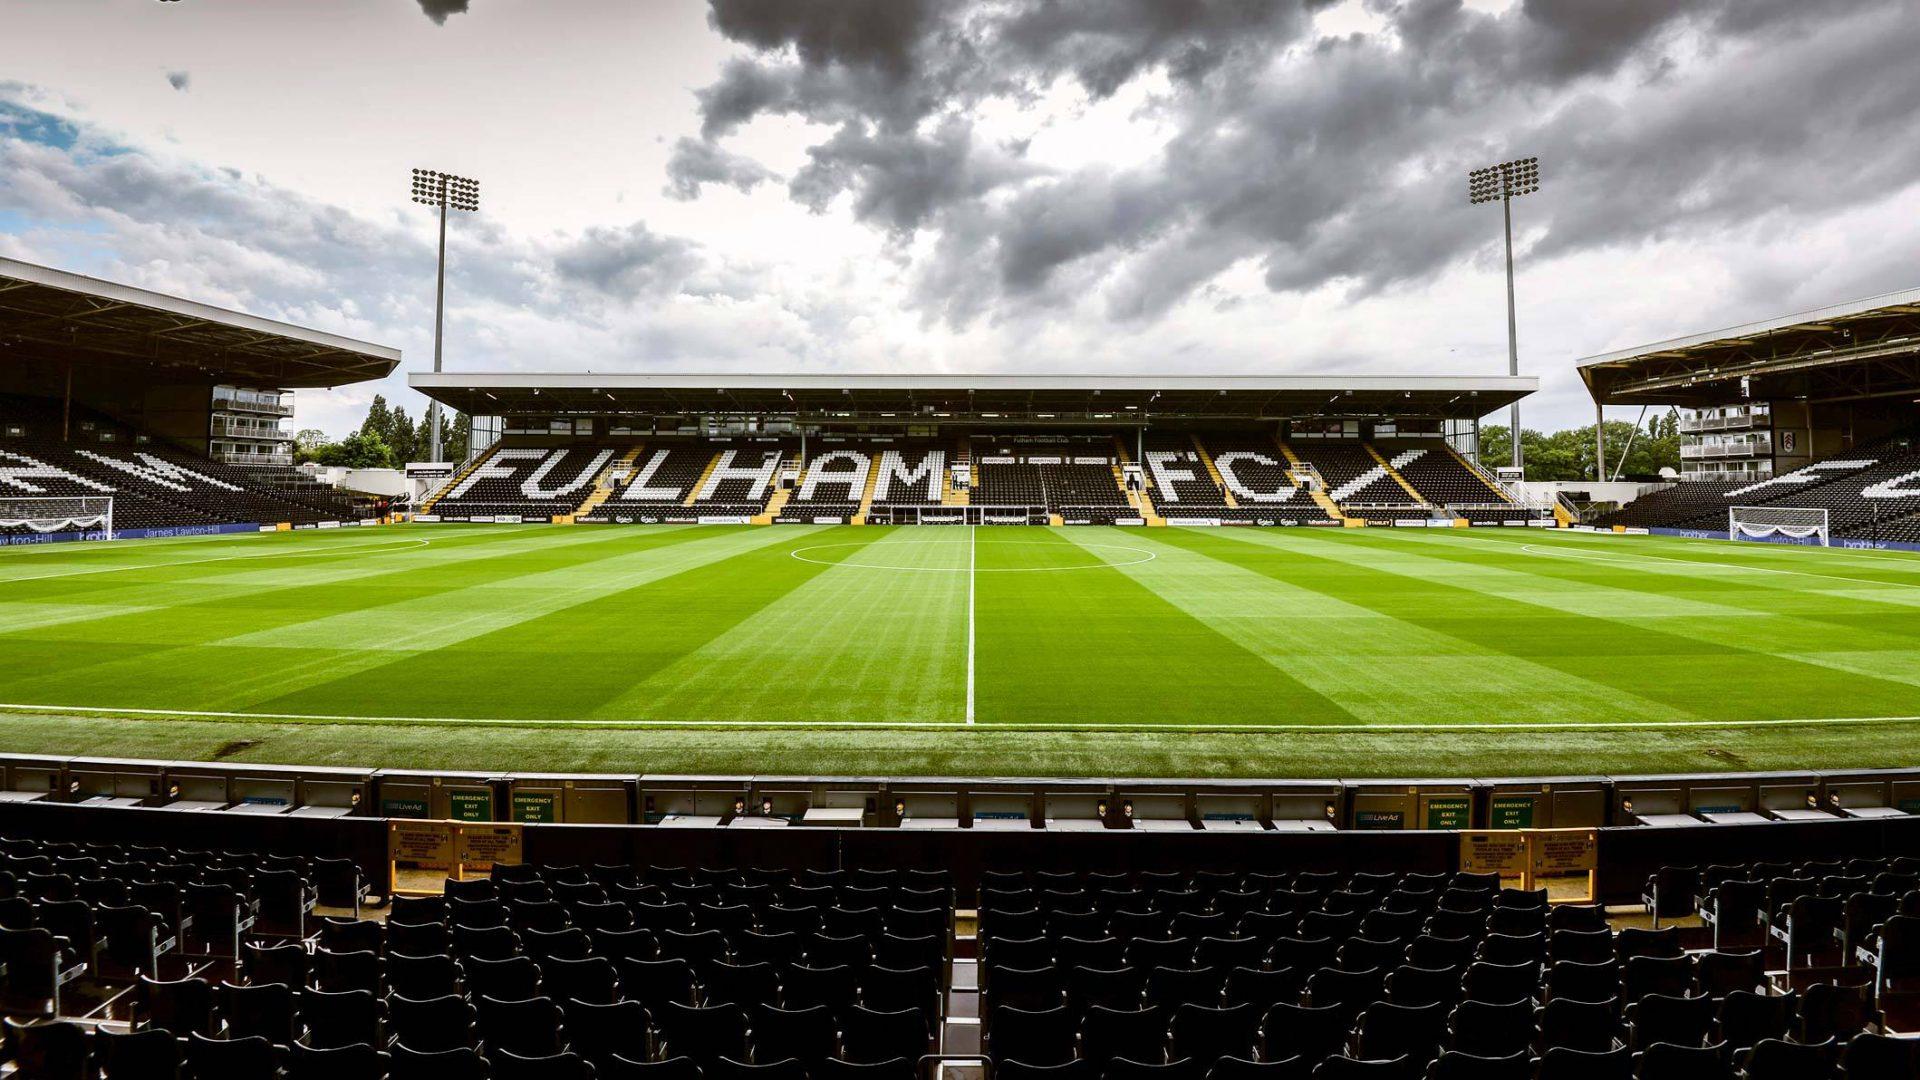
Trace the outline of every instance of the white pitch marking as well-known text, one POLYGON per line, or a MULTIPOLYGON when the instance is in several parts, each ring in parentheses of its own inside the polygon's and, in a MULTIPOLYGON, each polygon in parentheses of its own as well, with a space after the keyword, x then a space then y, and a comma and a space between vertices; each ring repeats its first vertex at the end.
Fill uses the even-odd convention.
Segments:
MULTIPOLYGON (((1141 557, 1125 562, 1103 562, 1064 566, 974 568, 972 559, 966 571, 970 576, 976 573, 1029 573, 1108 569, 1140 564, 1157 560, 1157 554, 1147 550, 1123 545, 1103 544, 1078 544, 1084 550, 1102 549, 1131 552, 1141 557)), ((809 546, 790 550, 789 555, 797 560, 819 565, 912 572, 961 573, 961 567, 911 566, 861 562, 850 560, 826 560, 807 557, 805 553, 842 548, 873 548, 878 545, 853 542, 809 546)), ((902 541, 886 544, 888 550, 911 545, 966 544, 972 549, 973 541, 951 540, 931 541, 902 541)), ((1059 546, 1048 541, 990 540, 988 544, 1017 544, 1059 546)))
POLYGON ((319 551, 297 552, 270 552, 114 566, 32 575, 16 578, 0 578, 9 581, 33 581, 103 573, 129 572, 144 570, 161 570, 216 562, 268 558, 326 557, 428 546, 432 542, 424 537, 364 545, 340 545, 319 551))
MULTIPOLYGON (((997 723, 989 726, 998 731, 1076 731, 1116 733, 1153 730, 1247 734, 1296 733, 1338 734, 1452 732, 1482 733, 1635 730, 1733 729, 1796 726, 1844 726, 1920 722, 1920 716, 1869 716, 1785 719, 1573 722, 1385 724, 1176 724, 997 723)), ((0 711, 42 714, 104 714, 109 717, 165 717, 195 719, 408 724, 460 726, 543 727, 802 729, 949 729, 966 725, 952 721, 909 721, 887 722, 829 721, 585 719, 518 719, 463 717, 408 717, 344 714, 313 714, 78 706, 31 703, 0 703, 0 711)))
POLYGON ((966 681, 965 706, 965 723, 971 726, 975 720, 975 592, 976 570, 976 526, 969 525, 969 546, 966 681))
POLYGON ((1920 583, 1885 581, 1723 562, 1654 555, 1636 552, 1622 552, 1618 558, 1608 553, 1581 553, 1546 550, 1531 544, 1521 544, 1521 549, 1530 554, 1608 562, 1619 564, 1631 559, 1656 560, 1687 565, 1716 567, 1729 569, 1839 581, 1862 586, 1888 586, 1908 588, 1920 588, 1920 583))

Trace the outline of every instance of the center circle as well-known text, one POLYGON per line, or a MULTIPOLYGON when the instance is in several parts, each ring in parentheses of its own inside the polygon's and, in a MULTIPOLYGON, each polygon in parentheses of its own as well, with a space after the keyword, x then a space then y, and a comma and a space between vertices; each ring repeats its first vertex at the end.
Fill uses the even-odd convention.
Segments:
POLYGON ((807 553, 849 548, 857 548, 867 551, 905 547, 975 544, 979 546, 1004 545, 1031 545, 1062 546, 1048 541, 989 540, 985 541, 937 540, 900 543, 874 543, 844 542, 809 546, 790 550, 789 555, 799 561, 826 566, 840 566, 913 572, 958 573, 1005 573, 1050 572, 1124 567, 1153 561, 1158 557, 1155 553, 1135 547, 1111 544, 1072 544, 1076 550, 1107 550, 1132 553, 1136 557, 1116 562, 1097 561, 1061 566, 1015 567, 950 567, 901 565, 897 563, 862 561, 858 559, 833 560, 809 557, 807 553))

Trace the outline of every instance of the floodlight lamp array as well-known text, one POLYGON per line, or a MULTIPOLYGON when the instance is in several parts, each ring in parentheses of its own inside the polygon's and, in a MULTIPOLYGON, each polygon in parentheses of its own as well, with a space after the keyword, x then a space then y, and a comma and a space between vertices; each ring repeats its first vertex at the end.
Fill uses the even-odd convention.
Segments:
POLYGON ((412 200, 426 205, 443 206, 456 210, 477 211, 479 203, 479 181, 436 171, 415 168, 412 172, 412 200))
POLYGON ((1540 179, 1538 158, 1529 157, 1469 171, 1469 200, 1475 204, 1514 198, 1537 192, 1540 187, 1540 179))

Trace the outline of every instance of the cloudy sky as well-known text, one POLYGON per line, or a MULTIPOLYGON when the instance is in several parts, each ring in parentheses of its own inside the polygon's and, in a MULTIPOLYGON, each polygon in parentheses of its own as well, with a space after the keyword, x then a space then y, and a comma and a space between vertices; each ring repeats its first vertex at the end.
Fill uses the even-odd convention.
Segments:
MULTIPOLYGON (((0 253, 353 335, 405 349, 407 368, 430 367, 434 218, 405 197, 414 165, 480 178, 483 210, 453 222, 448 369, 1289 373, 1499 372, 1506 366, 1498 209, 1465 202, 1466 169, 1515 156, 1541 158, 1544 190, 1516 203, 1522 369, 1544 378, 1528 426, 1559 427, 1591 419, 1571 362, 1595 352, 1920 284, 1920 23, 1905 0, 55 0, 0 0, 0 253)), ((400 380, 301 397, 301 424, 343 435, 376 390, 419 408, 400 380)))

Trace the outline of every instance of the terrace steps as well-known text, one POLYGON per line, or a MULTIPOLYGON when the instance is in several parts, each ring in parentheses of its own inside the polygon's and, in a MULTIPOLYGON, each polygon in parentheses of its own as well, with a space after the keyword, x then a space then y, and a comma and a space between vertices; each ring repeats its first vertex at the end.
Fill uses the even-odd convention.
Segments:
POLYGON ((1447 440, 1444 444, 1447 452, 1466 469, 1480 480, 1503 502, 1513 503, 1511 495, 1490 477, 1483 468, 1465 458, 1451 442, 1447 440))
POLYGON ((866 524, 874 496, 880 471, 879 461, 877 457, 869 462, 859 506, 852 520, 853 524, 866 524))
POLYGON ((696 503, 710 476, 714 472, 725 452, 716 450, 712 454, 708 462, 695 482, 691 485, 687 494, 682 503, 683 506, 690 507, 696 503))
POLYGON ((970 440, 964 434, 956 438, 954 455, 942 477, 942 493, 941 504, 947 506, 965 506, 970 504, 970 491, 957 489, 953 485, 953 465, 968 465, 971 474, 971 457, 970 440))
POLYGON ((489 460, 501 445, 497 441, 471 460, 446 481, 419 509, 417 513, 431 513, 438 502, 442 499, 473 471, 489 460))
POLYGON ((1197 433, 1192 433, 1190 437, 1198 455, 1214 485, 1219 489, 1228 507, 1238 509, 1239 505, 1237 498, 1225 483, 1223 477, 1210 454, 1197 433))
MULTIPOLYGON (((1316 504, 1334 520, 1348 523, 1349 519, 1324 490, 1310 490, 1309 494, 1316 504)), ((1276 435, 1274 442, 1291 468, 1298 468, 1305 463, 1288 443, 1276 435)))
POLYGON ((620 456, 603 468, 595 480, 593 490, 571 514, 576 521, 580 516, 590 513, 604 503, 613 493, 613 477, 617 475, 630 476, 633 466, 644 447, 644 443, 636 443, 620 456))
POLYGON ((1138 509, 1143 520, 1150 526, 1162 526, 1166 524, 1165 519, 1158 514, 1147 488, 1151 485, 1151 478, 1142 472, 1142 488, 1138 491, 1126 491, 1124 480, 1124 466, 1132 463, 1132 457, 1125 444, 1124 438, 1116 435, 1113 440, 1120 465, 1116 467, 1116 477, 1122 488, 1126 493, 1129 503, 1138 509))
MULTIPOLYGON (((761 514, 755 516, 751 521, 755 524, 771 524, 783 511, 785 507, 804 482, 806 472, 804 459, 797 459, 794 483, 789 489, 776 486, 761 514)), ((776 476, 786 468, 784 462, 776 476)))
POLYGON ((1377 448, 1369 441, 1362 444, 1367 452, 1386 473, 1389 478, 1393 479, 1414 502, 1423 506, 1429 505, 1429 501, 1418 492, 1377 448))

